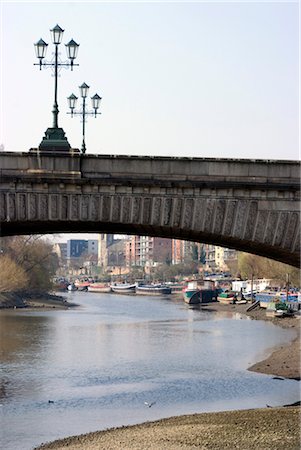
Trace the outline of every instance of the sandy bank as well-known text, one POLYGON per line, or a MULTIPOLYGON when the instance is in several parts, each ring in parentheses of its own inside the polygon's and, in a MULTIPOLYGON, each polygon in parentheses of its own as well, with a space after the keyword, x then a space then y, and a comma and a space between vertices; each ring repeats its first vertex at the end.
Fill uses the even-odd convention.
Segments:
POLYGON ((111 450, 165 450, 212 449, 269 450, 298 450, 300 446, 300 408, 296 407, 273 408, 199 414, 176 417, 129 427, 125 427, 71 437, 40 446, 39 449, 74 450, 79 449, 98 450, 102 449, 111 450))

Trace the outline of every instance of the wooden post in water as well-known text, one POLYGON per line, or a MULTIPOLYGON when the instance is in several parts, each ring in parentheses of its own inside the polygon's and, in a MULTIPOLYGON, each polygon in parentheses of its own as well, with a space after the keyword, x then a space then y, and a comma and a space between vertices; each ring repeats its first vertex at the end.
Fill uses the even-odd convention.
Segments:
POLYGON ((254 300, 253 297, 253 281, 254 275, 252 272, 251 277, 251 302, 252 304, 254 300))

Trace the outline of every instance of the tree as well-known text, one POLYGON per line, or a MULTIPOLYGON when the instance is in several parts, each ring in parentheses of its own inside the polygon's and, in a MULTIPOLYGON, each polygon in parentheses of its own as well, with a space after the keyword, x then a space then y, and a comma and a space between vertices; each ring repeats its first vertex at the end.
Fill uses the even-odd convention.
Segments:
POLYGON ((27 279, 26 288, 29 290, 49 290, 52 286, 52 278, 58 266, 58 259, 52 250, 52 245, 46 241, 40 236, 16 236, 14 237, 1 238, 1 242, 2 254, 6 256, 15 263, 15 266, 22 269, 25 274, 27 279))
POLYGON ((6 255, 0 255, 0 271, 1 275, 0 280, 0 292, 10 292, 22 290, 26 288, 28 281, 28 277, 24 269, 14 261, 10 257, 6 255))
POLYGON ((262 278, 268 278, 272 279, 276 281, 283 286, 286 286, 287 274, 289 277, 291 285, 296 287, 300 287, 300 271, 299 269, 273 260, 255 255, 251 254, 243 253, 239 253, 238 258, 238 269, 243 279, 244 278, 250 278, 253 273, 253 277, 262 278))

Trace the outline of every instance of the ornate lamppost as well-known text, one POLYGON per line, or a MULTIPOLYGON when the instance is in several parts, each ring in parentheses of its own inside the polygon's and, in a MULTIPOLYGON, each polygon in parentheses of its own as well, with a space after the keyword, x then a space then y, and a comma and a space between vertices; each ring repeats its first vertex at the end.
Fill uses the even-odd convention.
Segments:
POLYGON ((87 115, 93 115, 96 119, 96 116, 102 113, 97 111, 100 104, 101 98, 97 93, 91 98, 93 111, 86 111, 86 100, 88 93, 89 87, 85 82, 79 87, 81 98, 83 99, 82 108, 81 110, 75 110, 76 104, 78 98, 73 93, 68 97, 68 101, 71 112, 66 114, 71 114, 71 118, 75 115, 81 115, 82 119, 83 126, 82 131, 83 138, 82 143, 82 150, 83 155, 86 151, 85 136, 85 124, 87 115))
POLYGON ((79 66, 73 62, 76 59, 79 45, 72 38, 69 43, 65 45, 69 61, 61 61, 59 57, 58 47, 61 43, 64 31, 58 24, 51 30, 52 41, 55 46, 54 58, 50 62, 44 61, 48 44, 41 38, 35 45, 36 55, 40 62, 33 65, 38 65, 40 69, 50 67, 54 68, 54 80, 55 78, 54 93, 53 118, 53 124, 52 128, 48 128, 39 147, 40 150, 69 151, 70 145, 66 137, 63 129, 58 126, 58 115, 59 111, 57 98, 58 94, 58 72, 60 67, 68 68, 70 67, 72 71, 74 66, 79 66))

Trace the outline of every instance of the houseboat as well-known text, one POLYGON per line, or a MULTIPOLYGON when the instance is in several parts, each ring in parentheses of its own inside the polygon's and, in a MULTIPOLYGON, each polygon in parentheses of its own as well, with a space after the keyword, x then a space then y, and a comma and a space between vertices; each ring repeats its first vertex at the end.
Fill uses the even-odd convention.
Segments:
POLYGON ((215 282, 211 280, 205 280, 189 280, 187 283, 187 287, 183 289, 183 297, 185 302, 189 304, 193 304, 204 303, 210 302, 216 299, 217 292, 215 288, 215 282))
POLYGON ((171 294, 171 287, 170 287, 163 285, 154 285, 150 284, 152 285, 138 285, 136 288, 136 293, 140 295, 144 295, 157 296, 171 294))
POLYGON ((167 286, 171 288, 171 294, 182 294, 183 288, 183 284, 177 283, 167 283, 167 286))
POLYGON ((200 290, 198 286, 198 282, 195 280, 187 282, 187 287, 183 289, 183 294, 184 302, 190 304, 196 304, 200 303, 200 290))
POLYGON ((110 286, 112 292, 119 294, 135 294, 136 290, 136 284, 120 283, 122 284, 115 283, 110 286))
POLYGON ((261 309, 262 308, 267 308, 269 303, 275 302, 277 300, 276 293, 275 291, 261 291, 263 292, 256 293, 255 297, 257 301, 259 301, 261 309))
POLYGON ((101 293, 110 293, 111 291, 111 286, 107 284, 103 283, 91 283, 88 287, 88 292, 101 293))

